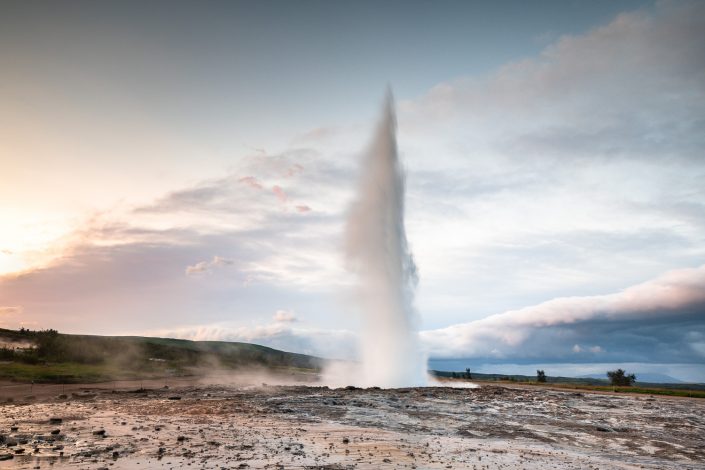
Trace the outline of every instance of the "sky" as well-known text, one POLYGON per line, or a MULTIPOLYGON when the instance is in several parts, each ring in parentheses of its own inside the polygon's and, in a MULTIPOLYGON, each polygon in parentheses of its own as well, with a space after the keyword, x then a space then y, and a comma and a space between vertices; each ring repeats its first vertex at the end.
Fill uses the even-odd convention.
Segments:
POLYGON ((399 147, 407 178, 406 226, 420 276, 416 299, 422 341, 430 357, 462 359, 475 368, 541 364, 546 370, 603 371, 614 363, 705 383, 705 35, 705 4, 685 1, 403 2, 159 2, 38 2, 23 0, 0 3, 0 288, 0 327, 56 328, 71 333, 159 335, 184 338, 246 341, 327 357, 354 357, 359 320, 349 307, 354 283, 343 262, 343 231, 362 157, 380 113, 385 89, 390 85, 396 97, 399 147))

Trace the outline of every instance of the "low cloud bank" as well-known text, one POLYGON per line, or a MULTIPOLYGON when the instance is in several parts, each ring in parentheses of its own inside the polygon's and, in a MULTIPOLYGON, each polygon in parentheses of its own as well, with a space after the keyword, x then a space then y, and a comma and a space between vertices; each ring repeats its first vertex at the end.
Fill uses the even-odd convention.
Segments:
POLYGON ((147 333, 147 335, 201 341, 227 341, 252 343, 287 351, 334 359, 342 359, 354 357, 356 353, 356 338, 353 332, 346 330, 337 330, 321 329, 310 327, 296 327, 292 325, 298 321, 292 312, 280 310, 276 312, 271 322, 265 325, 239 326, 223 323, 208 325, 197 325, 180 327, 170 330, 160 330, 147 333))
POLYGON ((661 362, 666 361, 697 362, 705 359, 705 266, 671 271, 651 280, 608 295, 557 298, 537 305, 490 316, 480 320, 422 332, 422 339, 433 357, 464 357, 473 358, 562 360, 571 359, 578 362, 634 359, 661 362))
MULTIPOLYGON (((432 358, 465 358, 476 363, 616 363, 623 362, 692 364, 705 362, 705 265, 699 267, 673 270, 656 278, 611 294, 591 296, 557 298, 537 305, 490 316, 479 320, 420 333, 422 343, 432 358)), ((356 354, 356 333, 348 330, 332 330, 299 326, 297 316, 292 311, 278 310, 268 325, 236 326, 224 324, 185 327, 151 334, 194 340, 219 340, 251 342, 281 349, 329 358, 354 358, 356 354)))

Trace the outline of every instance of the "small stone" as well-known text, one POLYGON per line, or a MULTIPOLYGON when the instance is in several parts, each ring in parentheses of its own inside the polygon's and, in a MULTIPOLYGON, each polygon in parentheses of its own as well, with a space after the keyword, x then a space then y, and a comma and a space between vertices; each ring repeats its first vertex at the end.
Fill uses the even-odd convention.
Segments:
POLYGON ((57 417, 53 417, 49 419, 49 423, 52 424, 61 424, 63 420, 62 419, 62 418, 57 417))
POLYGON ((55 429, 49 432, 51 433, 49 434, 56 435, 60 434, 60 429, 55 429))
POLYGON ((103 429, 99 430, 96 430, 91 433, 94 435, 104 437, 106 433, 107 432, 103 429))
POLYGON ((342 443, 345 444, 349 444, 349 438, 345 437, 342 439, 342 443))

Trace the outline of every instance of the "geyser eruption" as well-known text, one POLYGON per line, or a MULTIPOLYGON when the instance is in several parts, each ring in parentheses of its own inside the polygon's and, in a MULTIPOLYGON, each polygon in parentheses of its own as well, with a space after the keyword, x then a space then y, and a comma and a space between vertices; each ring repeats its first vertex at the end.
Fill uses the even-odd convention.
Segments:
POLYGON ((356 305, 362 315, 361 350, 361 372, 355 381, 368 386, 396 387, 426 385, 426 361, 419 347, 413 296, 418 279, 415 265, 407 241, 404 223, 404 204, 405 180, 399 161, 396 142, 396 123, 392 94, 388 92, 385 101, 382 118, 363 162, 357 197, 351 208, 347 222, 346 256, 349 268, 357 275, 356 305))

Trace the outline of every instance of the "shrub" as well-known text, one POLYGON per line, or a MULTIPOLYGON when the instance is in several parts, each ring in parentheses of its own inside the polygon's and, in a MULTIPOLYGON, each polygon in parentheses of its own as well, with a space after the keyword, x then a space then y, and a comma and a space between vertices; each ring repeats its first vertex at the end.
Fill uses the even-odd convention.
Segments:
POLYGON ((621 368, 614 371, 608 371, 607 376, 613 386, 631 386, 636 380, 636 375, 632 374, 627 375, 625 371, 621 368))

